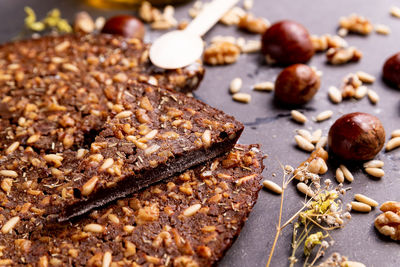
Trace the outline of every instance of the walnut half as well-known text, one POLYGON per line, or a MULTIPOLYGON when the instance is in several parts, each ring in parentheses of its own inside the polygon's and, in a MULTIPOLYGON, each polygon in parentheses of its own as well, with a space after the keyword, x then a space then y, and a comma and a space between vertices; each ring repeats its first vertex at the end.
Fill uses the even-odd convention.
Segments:
POLYGON ((394 240, 400 240, 400 202, 389 201, 382 204, 381 209, 384 213, 380 214, 375 220, 375 226, 380 233, 387 236, 394 240))

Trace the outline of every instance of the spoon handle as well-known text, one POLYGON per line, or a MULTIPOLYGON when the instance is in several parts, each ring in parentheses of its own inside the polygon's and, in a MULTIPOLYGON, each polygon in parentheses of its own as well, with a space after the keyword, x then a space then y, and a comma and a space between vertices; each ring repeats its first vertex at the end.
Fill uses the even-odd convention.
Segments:
POLYGON ((240 0, 213 0, 212 2, 208 3, 205 7, 191 23, 186 27, 185 31, 198 36, 202 36, 218 22, 220 18, 236 4, 240 0))

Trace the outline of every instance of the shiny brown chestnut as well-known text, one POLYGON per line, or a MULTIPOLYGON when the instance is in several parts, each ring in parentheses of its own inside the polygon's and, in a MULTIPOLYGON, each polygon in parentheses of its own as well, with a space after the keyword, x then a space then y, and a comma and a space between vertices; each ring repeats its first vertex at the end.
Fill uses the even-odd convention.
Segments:
POLYGON ((299 23, 287 20, 285 20, 276 23, 271 26, 267 30, 262 36, 262 53, 267 57, 267 61, 283 65, 288 65, 298 63, 305 63, 309 61, 314 54, 314 49, 310 35, 306 28, 299 23))
POLYGON ((361 161, 373 159, 382 148, 385 142, 385 131, 381 122, 377 117, 366 113, 356 112, 354 113, 346 114, 338 119, 330 128, 328 138, 328 142, 329 150, 339 157, 344 160, 361 161))
POLYGON ((400 88, 400 52, 399 52, 387 59, 383 67, 383 79, 389 84, 397 88, 400 88))
POLYGON ((318 90, 320 86, 320 78, 313 69, 306 65, 302 64, 294 64, 282 70, 278 76, 275 82, 275 99, 284 104, 291 105, 301 105, 306 103, 311 100, 318 90))
POLYGON ((145 29, 143 23, 137 18, 133 16, 129 15, 118 15, 108 19, 105 24, 101 32, 111 34, 121 35, 125 37, 143 39, 145 33, 145 29))

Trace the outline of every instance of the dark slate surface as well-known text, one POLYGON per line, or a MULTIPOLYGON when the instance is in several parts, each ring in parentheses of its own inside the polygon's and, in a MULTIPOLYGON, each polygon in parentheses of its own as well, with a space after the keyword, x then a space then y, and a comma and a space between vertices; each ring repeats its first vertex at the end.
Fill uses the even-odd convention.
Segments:
MULTIPOLYGON (((400 127, 400 91, 387 87, 380 79, 382 66, 386 58, 399 50, 400 20, 389 15, 389 8, 400 2, 393 0, 374 1, 370 0, 338 0, 334 1, 326 0, 255 0, 254 14, 268 18, 272 22, 284 19, 291 19, 302 23, 314 34, 335 33, 339 17, 355 12, 366 16, 374 23, 382 23, 390 26, 392 33, 388 36, 379 35, 374 33, 367 37, 353 35, 346 38, 349 43, 361 49, 364 55, 361 62, 338 67, 326 65, 324 54, 317 55, 309 63, 323 71, 322 86, 315 98, 304 107, 303 111, 310 119, 323 110, 330 109, 335 111, 332 119, 319 124, 310 121, 304 127, 311 130, 321 128, 326 135, 335 119, 346 113, 358 111, 368 112, 377 116, 381 119, 388 135, 393 130, 400 127), (342 79, 347 73, 363 70, 380 78, 371 86, 382 98, 377 105, 371 105, 366 98, 360 101, 347 101, 338 105, 331 104, 327 97, 327 90, 330 85, 339 86, 342 79)), ((293 137, 295 129, 301 128, 288 118, 290 111, 275 106, 272 101, 273 93, 253 92, 250 86, 257 82, 274 80, 281 69, 263 65, 261 55, 241 55, 240 60, 234 65, 208 68, 206 78, 195 95, 200 99, 235 116, 248 126, 240 139, 240 143, 262 143, 264 152, 270 155, 265 162, 267 166, 264 176, 280 184, 281 178, 279 162, 296 166, 307 158, 307 154, 295 148, 293 137), (233 102, 228 92, 229 81, 238 76, 244 79, 243 92, 251 93, 253 100, 249 105, 233 102)), ((334 246, 328 249, 327 254, 337 252, 364 263, 368 266, 400 266, 400 245, 382 237, 374 230, 373 220, 380 211, 376 209, 368 214, 352 214, 353 218, 345 228, 331 233, 336 242, 334 246)), ((280 197, 261 190, 258 202, 240 236, 221 262, 219 266, 265 266, 275 233, 280 197)), ((50 8, 59 7, 66 18, 73 19, 75 11, 86 10, 95 16, 100 15, 108 16, 120 13, 135 13, 131 10, 102 10, 88 6, 84 1, 72 0, 0 0, 0 42, 8 41, 16 35, 23 26, 23 6, 30 5, 37 11, 39 17, 43 17, 50 8)), ((388 200, 400 200, 400 150, 387 153, 380 153, 376 158, 384 160, 386 175, 380 181, 369 177, 360 170, 360 165, 351 166, 356 180, 351 184, 352 190, 345 196, 345 202, 349 202, 355 193, 363 193, 382 203, 388 200)), ((286 266, 290 250, 291 228, 287 227, 279 240, 272 266, 286 266)), ((287 219, 301 207, 302 198, 296 191, 292 184, 287 191, 283 220, 287 219)), ((239 31, 232 27, 218 25, 206 37, 207 39, 219 34, 243 36, 249 38, 259 38, 239 31)), ((178 7, 176 18, 188 17, 187 10, 191 4, 178 7)), ((330 165, 330 171, 323 177, 333 179, 334 166, 330 165)), ((153 40, 158 33, 153 33, 147 36, 149 40, 153 40)))

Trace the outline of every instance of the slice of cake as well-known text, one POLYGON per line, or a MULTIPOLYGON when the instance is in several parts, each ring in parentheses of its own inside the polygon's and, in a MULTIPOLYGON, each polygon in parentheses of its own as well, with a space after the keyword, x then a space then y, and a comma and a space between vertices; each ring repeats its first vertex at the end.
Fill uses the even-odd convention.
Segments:
POLYGON ((0 142, 2 149, 0 156, 0 175, 7 178, 11 186, 6 196, 16 198, 22 203, 39 203, 41 216, 65 220, 133 192, 229 151, 235 144, 243 129, 243 125, 232 117, 193 98, 155 85, 160 83, 174 87, 176 75, 190 76, 183 70, 154 75, 149 75, 146 50, 141 42, 135 39, 130 40, 106 35, 88 36, 45 37, 41 39, 9 44, 0 47, 0 112, 0 142))
MULTIPOLYGON (((39 203, 17 203, 10 199, 7 205, 3 198, 2 207, 0 244, 1 250, 0 264, 46 266, 165 266, 212 266, 220 259, 238 235, 256 201, 260 187, 261 174, 263 169, 262 156, 257 145, 244 146, 237 144, 232 151, 207 163, 198 166, 170 179, 147 188, 99 209, 93 210, 90 215, 67 222, 44 226, 42 217, 37 212, 39 203)), ((6 194, 1 194, 6 199, 6 194)))

